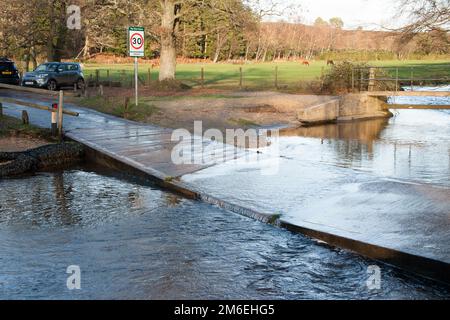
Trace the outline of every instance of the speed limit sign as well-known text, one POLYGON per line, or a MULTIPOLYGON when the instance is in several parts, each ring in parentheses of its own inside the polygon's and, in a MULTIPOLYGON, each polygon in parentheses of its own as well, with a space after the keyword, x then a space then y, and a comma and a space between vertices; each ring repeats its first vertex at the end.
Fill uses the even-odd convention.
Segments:
POLYGON ((129 56, 132 57, 143 57, 145 54, 144 50, 145 46, 145 32, 144 28, 140 27, 129 27, 128 32, 128 38, 129 56))

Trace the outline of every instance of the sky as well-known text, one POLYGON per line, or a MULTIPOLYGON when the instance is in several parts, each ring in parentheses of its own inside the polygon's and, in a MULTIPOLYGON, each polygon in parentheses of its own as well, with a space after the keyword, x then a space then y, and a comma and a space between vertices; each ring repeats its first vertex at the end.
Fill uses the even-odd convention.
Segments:
POLYGON ((344 28, 356 28, 361 25, 366 29, 381 29, 381 26, 396 27, 400 25, 401 19, 395 18, 396 13, 395 10, 398 2, 395 0, 286 0, 295 5, 300 5, 301 9, 300 14, 304 23, 312 24, 317 17, 321 17, 327 20, 333 17, 341 17, 345 24, 344 28))

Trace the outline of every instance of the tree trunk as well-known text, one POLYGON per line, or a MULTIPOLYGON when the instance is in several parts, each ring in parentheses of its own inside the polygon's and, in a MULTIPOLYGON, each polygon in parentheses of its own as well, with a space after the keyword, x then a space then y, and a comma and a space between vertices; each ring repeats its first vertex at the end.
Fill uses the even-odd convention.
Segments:
POLYGON ((51 1, 48 5, 48 15, 50 26, 49 35, 47 41, 47 62, 54 61, 55 55, 55 49, 54 38, 56 31, 56 25, 54 20, 55 16, 54 11, 54 7, 52 2, 51 1))
POLYGON ((249 54, 250 46, 247 42, 246 46, 245 55, 245 59, 244 59, 247 63, 249 54))
POLYGON ((179 5, 175 5, 175 0, 165 0, 161 1, 162 5, 161 30, 161 51, 159 81, 170 80, 175 80, 176 64, 176 37, 175 33, 177 21, 177 17, 176 16, 179 10, 179 5))
POLYGON ((82 51, 83 51, 83 60, 86 60, 90 55, 90 40, 89 35, 87 32, 85 39, 85 44, 82 51))
POLYGON ((62 54, 65 43, 67 30, 66 21, 66 5, 65 1, 50 1, 48 9, 48 18, 50 26, 49 32, 47 40, 47 61, 61 61, 62 54))
POLYGON ((34 46, 32 46, 30 51, 31 59, 33 67, 33 69, 34 71, 37 67, 37 56, 36 51, 34 46))

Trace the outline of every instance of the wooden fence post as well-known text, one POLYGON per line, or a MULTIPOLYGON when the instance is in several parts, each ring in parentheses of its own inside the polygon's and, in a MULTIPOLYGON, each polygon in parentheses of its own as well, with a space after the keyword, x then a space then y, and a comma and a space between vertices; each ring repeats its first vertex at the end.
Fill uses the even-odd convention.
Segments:
POLYGON ((3 115, 3 107, 1 101, 0 103, 0 117, 4 116, 3 115))
POLYGON ((95 71, 96 75, 96 86, 100 85, 99 84, 100 72, 98 69, 95 71))
POLYGON ((63 107, 64 93, 61 89, 59 92, 58 115, 58 130, 59 128, 58 135, 60 140, 62 140, 63 128, 63 107))
POLYGON ((279 90, 278 89, 279 87, 278 84, 278 66, 275 66, 275 89, 279 90))
POLYGON ((108 88, 109 87, 111 87, 112 86, 110 74, 110 70, 108 68, 107 73, 108 88))
POLYGON ((89 84, 89 78, 86 83, 84 85, 82 89, 83 96, 86 97, 88 96, 88 90, 89 86, 90 82, 89 84))
POLYGON ((414 75, 414 70, 412 66, 411 69, 411 91, 413 91, 413 87, 414 83, 413 81, 414 75))
POLYGON ((57 104, 52 104, 51 121, 51 133, 53 137, 56 137, 58 134, 57 115, 58 110, 57 108, 57 104))
POLYGON ((147 77, 148 79, 147 80, 149 88, 152 82, 152 68, 150 68, 152 67, 148 68, 148 72, 147 77))
POLYGON ((240 77, 239 84, 240 89, 242 89, 243 85, 243 70, 241 66, 239 69, 240 73, 240 77))
POLYGON ((204 74, 204 67, 202 67, 201 70, 201 87, 203 90, 204 86, 204 79, 205 81, 204 74))
POLYGON ((360 92, 363 91, 363 87, 364 77, 363 69, 360 68, 359 70, 360 74, 360 83, 359 90, 360 92))
POLYGON ((398 91, 399 87, 399 70, 397 66, 396 71, 396 92, 398 91))
POLYGON ((129 109, 129 102, 130 98, 129 97, 125 97, 124 107, 124 111, 123 116, 125 119, 128 119, 129 115, 128 113, 129 109))
POLYGON ((375 88, 375 68, 369 68, 369 76, 368 91, 373 92, 375 88))
POLYGON ((355 90, 355 76, 354 67, 352 67, 352 73, 351 77, 353 78, 351 80, 352 94, 355 90))
POLYGON ((24 125, 28 125, 29 123, 29 118, 28 114, 26 110, 23 110, 22 113, 22 121, 24 125))
POLYGON ((120 80, 122 84, 123 82, 123 86, 126 87, 126 72, 125 70, 121 70, 121 78, 120 76, 121 80, 120 80))

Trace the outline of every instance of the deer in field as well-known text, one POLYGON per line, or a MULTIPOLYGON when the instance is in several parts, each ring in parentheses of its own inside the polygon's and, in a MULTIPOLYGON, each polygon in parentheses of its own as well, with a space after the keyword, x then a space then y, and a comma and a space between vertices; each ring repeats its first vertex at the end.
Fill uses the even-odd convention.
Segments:
POLYGON ((305 60, 303 60, 302 63, 302 65, 306 66, 310 66, 310 65, 309 61, 305 60))
POLYGON ((327 60, 327 66, 331 65, 334 66, 335 64, 333 60, 327 60))

